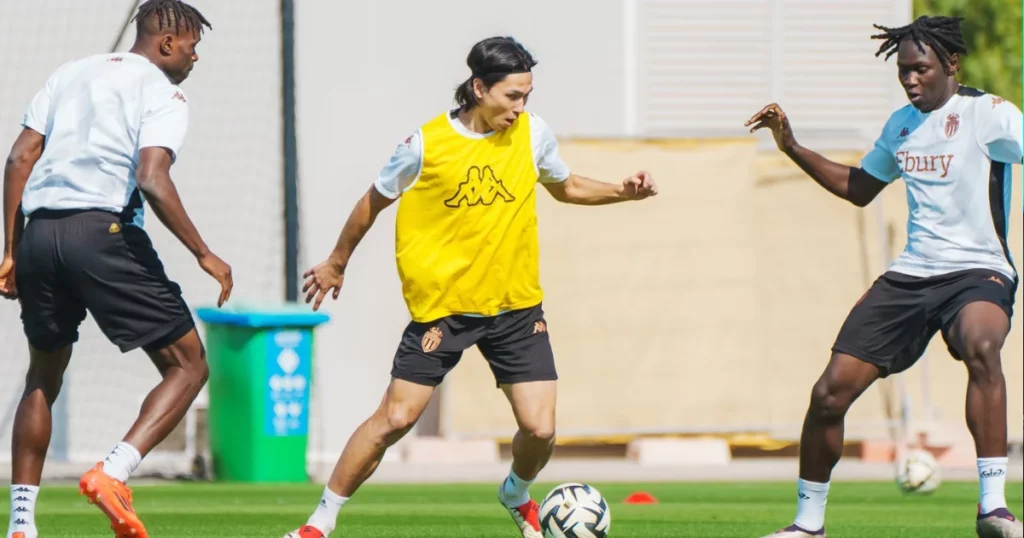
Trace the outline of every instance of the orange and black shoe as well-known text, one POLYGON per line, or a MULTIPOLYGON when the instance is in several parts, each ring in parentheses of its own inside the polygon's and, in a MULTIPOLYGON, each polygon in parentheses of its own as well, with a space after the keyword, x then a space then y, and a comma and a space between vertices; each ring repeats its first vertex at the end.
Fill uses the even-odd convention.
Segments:
POLYGON ((80 493, 86 496, 91 504, 95 504, 109 519, 116 538, 148 538, 148 534, 143 524, 136 514, 132 504, 132 497, 131 490, 122 482, 107 475, 103 471, 103 463, 98 463, 95 467, 83 475, 80 481, 80 493))

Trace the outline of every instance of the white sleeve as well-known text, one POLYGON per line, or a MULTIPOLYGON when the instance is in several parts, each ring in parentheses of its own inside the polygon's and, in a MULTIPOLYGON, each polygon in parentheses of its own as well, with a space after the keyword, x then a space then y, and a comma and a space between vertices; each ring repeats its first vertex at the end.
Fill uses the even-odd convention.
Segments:
POLYGON ((558 183, 568 179, 571 170, 561 158, 558 152, 558 143, 553 131, 547 123, 538 116, 531 114, 530 119, 532 148, 538 175, 539 183, 558 183))
POLYGON ((38 91, 31 101, 24 114, 22 124, 23 127, 31 129, 41 134, 45 135, 47 131, 49 112, 53 93, 57 84, 57 78, 60 71, 58 69, 47 81, 43 88, 38 91))
POLYGON ((891 117, 877 139, 874 146, 870 152, 862 158, 860 166, 868 174, 888 184, 902 176, 902 172, 893 150, 890 146, 888 139, 891 135, 890 126, 894 123, 891 117))
POLYGON ((187 98, 182 90, 174 85, 169 87, 147 88, 144 97, 144 108, 141 121, 138 146, 140 150, 147 147, 162 147, 168 149, 172 154, 172 162, 176 161, 187 132, 189 120, 189 113, 187 98))
POLYGON ((1024 159, 1024 128, 1021 111, 1012 103, 996 96, 985 95, 976 106, 980 108, 976 116, 978 141, 987 157, 993 161, 1019 165, 1024 159))
POLYGON ((422 167, 422 134, 418 131, 405 139, 395 150, 387 163, 383 168, 374 183, 377 190, 383 195, 392 199, 396 199, 413 185, 418 178, 422 167))

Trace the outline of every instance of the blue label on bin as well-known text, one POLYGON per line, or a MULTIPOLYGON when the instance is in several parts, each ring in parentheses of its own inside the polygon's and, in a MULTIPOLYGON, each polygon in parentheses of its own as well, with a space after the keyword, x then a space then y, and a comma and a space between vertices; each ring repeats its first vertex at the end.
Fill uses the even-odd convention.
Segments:
POLYGON ((306 435, 308 430, 308 414, 311 372, 312 340, 309 334, 303 331, 285 329, 273 332, 268 335, 268 349, 266 355, 266 370, 267 374, 266 387, 267 400, 265 406, 265 434, 271 436, 283 436, 306 435))

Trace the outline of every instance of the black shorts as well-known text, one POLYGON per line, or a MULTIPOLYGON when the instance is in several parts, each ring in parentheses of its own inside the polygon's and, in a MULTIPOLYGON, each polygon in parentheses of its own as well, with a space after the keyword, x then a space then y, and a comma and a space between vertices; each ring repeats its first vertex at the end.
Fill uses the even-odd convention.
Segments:
POLYGON ((979 269, 960 271, 934 277, 920 278, 893 272, 888 272, 879 277, 853 308, 839 332, 832 351, 850 355, 879 367, 882 377, 902 372, 913 366, 924 353, 932 337, 940 330, 951 354, 959 360, 961 355, 951 344, 949 332, 960 310, 969 303, 983 301, 997 304, 1012 319, 1017 282, 998 272, 979 269))
POLYGON ((126 224, 118 214, 102 211, 61 211, 41 210, 33 213, 17 249, 16 281, 25 333, 32 347, 44 351, 53 351, 78 341, 78 329, 88 310, 106 337, 124 353, 140 347, 148 351, 159 350, 175 342, 194 328, 194 321, 177 284, 169 280, 146 232, 141 228, 126 224))
POLYGON ((392 377, 427 386, 437 386, 460 360, 464 350, 476 345, 488 363, 498 385, 537 381, 557 380, 554 359, 542 306, 507 312, 494 317, 451 316, 429 323, 411 322, 404 333, 393 363, 392 377))

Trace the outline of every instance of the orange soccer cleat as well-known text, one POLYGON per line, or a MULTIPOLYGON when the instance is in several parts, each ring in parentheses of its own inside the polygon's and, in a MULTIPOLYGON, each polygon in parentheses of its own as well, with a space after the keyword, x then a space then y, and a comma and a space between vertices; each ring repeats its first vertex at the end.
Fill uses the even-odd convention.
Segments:
POLYGON ((149 538, 146 529, 136 514, 132 504, 132 494, 130 489, 122 482, 107 475, 103 471, 103 463, 98 463, 95 467, 83 475, 80 481, 80 493, 86 496, 91 504, 95 504, 111 520, 111 527, 117 538, 149 538))

